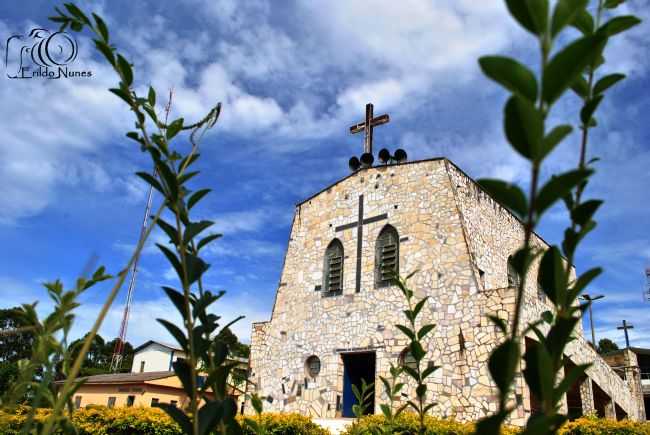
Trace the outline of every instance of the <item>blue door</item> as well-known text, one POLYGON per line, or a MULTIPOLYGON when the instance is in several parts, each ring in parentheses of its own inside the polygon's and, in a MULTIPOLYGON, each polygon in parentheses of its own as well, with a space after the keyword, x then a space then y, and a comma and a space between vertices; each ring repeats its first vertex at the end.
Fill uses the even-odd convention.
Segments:
MULTIPOLYGON (((353 405, 357 403, 352 389, 352 385, 356 385, 361 391, 362 379, 366 381, 367 384, 375 382, 375 352, 365 352, 363 353, 352 353, 342 355, 344 365, 343 386, 343 394, 342 417, 354 417, 352 409, 353 405)), ((373 394, 365 414, 374 414, 374 394, 373 394)))

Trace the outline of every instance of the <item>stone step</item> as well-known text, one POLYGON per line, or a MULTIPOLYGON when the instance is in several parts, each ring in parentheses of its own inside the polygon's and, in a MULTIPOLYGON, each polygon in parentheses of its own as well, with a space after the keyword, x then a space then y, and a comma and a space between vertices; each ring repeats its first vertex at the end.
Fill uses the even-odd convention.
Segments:
POLYGON ((330 431, 334 435, 342 433, 348 425, 349 425, 355 420, 351 418, 336 418, 334 419, 313 419, 313 422, 330 431))

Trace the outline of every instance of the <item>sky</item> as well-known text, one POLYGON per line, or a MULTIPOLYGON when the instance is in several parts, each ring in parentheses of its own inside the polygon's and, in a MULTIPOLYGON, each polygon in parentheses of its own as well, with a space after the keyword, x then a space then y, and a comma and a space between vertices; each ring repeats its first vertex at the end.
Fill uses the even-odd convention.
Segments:
MULTIPOLYGON (((535 40, 513 23, 502 1, 449 0, 425 1, 286 2, 218 0, 79 1, 81 8, 99 13, 108 24, 114 43, 134 65, 136 91, 154 85, 162 102, 173 88, 172 115, 197 120, 219 101, 223 106, 221 118, 201 143, 200 175, 194 185, 214 190, 196 209, 197 218, 216 220, 216 231, 225 234, 205 254, 212 266, 204 279, 210 288, 228 291, 214 307, 225 319, 246 315, 233 329, 244 342, 249 341, 251 322, 268 320, 280 274, 295 204, 348 174, 347 159, 362 152, 362 136, 348 134, 348 127, 362 120, 365 103, 374 102, 376 114, 390 113, 391 122, 375 130, 375 148, 404 148, 412 159, 446 156, 474 178, 499 177, 526 186, 530 167, 506 144, 502 129, 502 108, 508 95, 480 73, 476 59, 484 54, 512 54, 537 69, 535 40)), ((59 278, 69 287, 90 264, 103 264, 113 275, 124 267, 137 241, 148 188, 133 172, 150 170, 148 159, 124 134, 134 123, 127 108, 106 89, 118 83, 113 71, 98 57, 87 34, 73 34, 80 47, 73 67, 92 71, 92 76, 69 79, 0 79, 0 265, 0 308, 38 300, 41 314, 51 308, 41 283, 59 278)), ((646 120, 650 107, 650 11, 647 0, 630 0, 616 12, 638 14, 646 23, 610 42, 602 72, 623 72, 629 77, 610 91, 599 109, 588 156, 601 158, 586 197, 606 200, 596 218, 599 225, 582 246, 575 264, 580 272, 599 264, 606 270, 587 291, 606 296, 593 305, 597 339, 607 337, 623 345, 623 333, 615 328, 624 318, 635 327, 630 333, 631 345, 650 347, 650 302, 644 303, 645 268, 650 266, 650 123, 646 120)), ((172 340, 154 318, 179 319, 159 287, 175 284, 173 272, 152 243, 167 241, 156 229, 142 255, 127 338, 137 346, 149 339, 172 340)), ((47 20, 58 1, 0 2, 0 41, 35 28, 57 28, 47 20)), ((83 295, 72 335, 83 335, 91 326, 109 290, 110 282, 96 286, 83 295)), ((541 178, 577 165, 579 147, 575 131, 545 163, 541 178)), ((550 243, 560 243, 568 214, 557 206, 546 217, 538 232, 550 243)), ((579 100, 567 94, 550 113, 551 123, 578 123, 579 100)), ((99 332, 107 339, 117 336, 125 298, 122 290, 99 332)), ((569 28, 562 40, 577 35, 569 28)))

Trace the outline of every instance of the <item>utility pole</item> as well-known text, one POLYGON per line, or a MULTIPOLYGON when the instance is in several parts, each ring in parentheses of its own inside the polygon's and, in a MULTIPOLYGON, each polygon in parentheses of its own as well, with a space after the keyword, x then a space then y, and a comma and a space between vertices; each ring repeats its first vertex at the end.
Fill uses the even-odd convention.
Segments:
POLYGON ((618 330, 624 330, 626 344, 626 348, 629 348, 630 346, 629 342, 628 329, 633 329, 634 327, 633 325, 627 324, 626 320, 622 320, 622 326, 617 327, 618 330))
POLYGON ((604 295, 591 296, 588 294, 584 294, 580 296, 580 299, 587 301, 589 310, 590 325, 591 329, 592 342, 595 349, 597 349, 597 345, 595 335, 593 316, 592 309, 592 302, 604 298, 604 295))

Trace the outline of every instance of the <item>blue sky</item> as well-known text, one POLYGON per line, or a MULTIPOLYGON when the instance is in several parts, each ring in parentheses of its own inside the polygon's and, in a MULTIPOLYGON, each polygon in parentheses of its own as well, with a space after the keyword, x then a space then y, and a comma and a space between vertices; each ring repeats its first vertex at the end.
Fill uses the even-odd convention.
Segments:
MULTIPOLYGON (((155 85, 161 101, 170 87, 174 89, 173 115, 195 120, 219 100, 224 104, 221 120, 202 142, 202 173, 197 184, 214 190, 196 211, 200 217, 214 219, 224 236, 207 255, 212 267, 206 278, 211 287, 229 291, 217 309, 227 319, 243 313, 248 317, 234 329, 247 342, 252 321, 266 320, 270 314, 294 207, 297 202, 347 174, 347 158, 360 152, 362 137, 348 135, 348 127, 362 118, 365 102, 373 101, 376 113, 390 112, 391 122, 375 131, 376 147, 405 148, 411 158, 447 156, 473 177, 500 177, 526 185, 527 164, 504 144, 500 116, 506 94, 482 76, 475 60, 482 54, 508 53, 532 62, 537 58, 532 38, 514 25, 501 1, 448 0, 438 1, 275 2, 258 0, 115 1, 81 1, 86 10, 96 10, 107 20, 115 42, 135 64, 137 86, 155 85)), ((114 274, 123 267, 136 241, 147 189, 132 173, 149 169, 145 156, 122 135, 133 125, 129 112, 107 89, 115 84, 115 77, 93 51, 87 36, 77 37, 81 49, 74 66, 94 71, 91 78, 68 80, 0 80, 0 199, 0 292, 2 308, 39 299, 44 310, 49 307, 39 283, 58 277, 70 284, 93 255, 114 274)), ((650 127, 647 123, 650 52, 648 1, 630 1, 619 10, 642 15, 646 23, 614 41, 606 53, 608 71, 624 72, 629 78, 611 91, 601 107, 589 154, 602 158, 588 196, 605 199, 597 230, 587 240, 576 263, 580 270, 601 264, 606 270, 588 292, 607 295, 594 308, 598 337, 609 337, 622 344, 622 334, 614 328, 623 318, 636 325, 631 334, 632 344, 650 346, 650 303, 643 304, 644 268, 650 265, 650 127)), ((172 272, 156 249, 148 246, 142 258, 128 337, 136 345, 150 338, 169 340, 153 318, 176 319, 159 286, 173 284, 172 272)), ((53 27, 47 20, 57 2, 30 0, 0 3, 0 41, 35 27, 53 27)), ((74 334, 84 333, 93 321, 109 287, 101 284, 85 295, 74 334)), ((579 159, 576 133, 549 160, 543 176, 571 167, 579 159)), ((550 242, 559 242, 567 214, 560 208, 553 209, 538 232, 550 242)), ((572 95, 561 100, 550 119, 577 121, 578 100, 572 95)), ((105 338, 117 335, 124 297, 122 293, 101 330, 105 338)), ((157 231, 151 240, 164 240, 157 231)))

